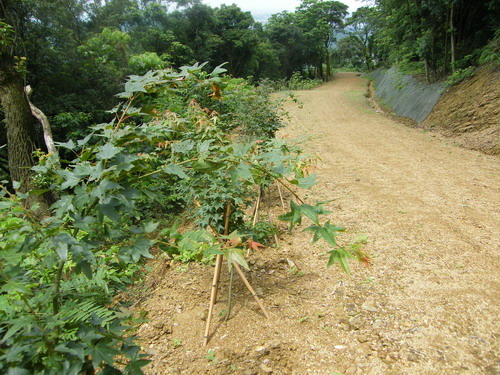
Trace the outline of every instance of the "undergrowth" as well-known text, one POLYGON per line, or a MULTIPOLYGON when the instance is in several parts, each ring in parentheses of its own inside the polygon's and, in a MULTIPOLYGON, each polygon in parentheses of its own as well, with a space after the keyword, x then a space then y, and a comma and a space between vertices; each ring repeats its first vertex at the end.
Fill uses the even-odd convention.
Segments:
POLYGON ((327 212, 321 202, 309 205, 295 191, 300 188, 309 189, 315 184, 315 176, 308 173, 309 157, 298 148, 273 137, 281 126, 280 105, 270 100, 270 91, 224 75, 222 66, 208 74, 199 64, 178 70, 151 71, 142 76, 130 76, 119 96, 123 101, 111 111, 113 118, 110 122, 96 125, 87 137, 57 144, 70 158, 58 159, 56 155, 38 154, 39 164, 33 168, 37 188, 26 194, 14 193, 5 188, 0 191, 0 372, 11 374, 141 374, 148 361, 136 342, 134 331, 139 322, 126 306, 112 297, 135 281, 144 258, 152 258, 151 248, 155 247, 183 263, 194 260, 210 263, 214 255, 223 255, 230 264, 237 263, 246 268, 245 248, 257 249, 276 232, 276 226, 266 222, 250 225, 245 213, 254 201, 259 190, 278 183, 293 195, 289 212, 279 217, 290 225, 289 230, 308 220, 313 242, 323 240, 328 247, 328 266, 337 263, 348 273, 348 258, 370 262, 360 245, 338 245, 337 236, 346 229, 321 219, 327 212), (39 195, 50 191, 57 199, 50 209, 50 215, 39 221, 22 203, 30 194, 39 195), (180 231, 171 217, 180 215, 194 224, 190 230, 180 231))

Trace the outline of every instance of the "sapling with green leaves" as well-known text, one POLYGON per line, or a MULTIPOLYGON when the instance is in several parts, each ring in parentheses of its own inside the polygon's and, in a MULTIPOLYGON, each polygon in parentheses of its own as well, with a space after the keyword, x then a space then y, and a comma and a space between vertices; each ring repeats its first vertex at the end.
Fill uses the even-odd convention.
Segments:
POLYGON ((12 368, 19 373, 49 374, 103 373, 140 374, 147 361, 141 353, 133 335, 134 320, 123 304, 113 302, 113 296, 132 282, 143 259, 153 257, 151 247, 156 246, 184 258, 215 255, 223 256, 238 270, 248 267, 244 251, 245 247, 259 248, 251 232, 246 214, 261 186, 268 187, 276 182, 293 195, 289 212, 281 217, 293 228, 305 218, 312 221, 313 242, 324 239, 331 247, 329 266, 336 261, 347 271, 346 260, 353 256, 364 257, 360 246, 338 247, 335 236, 344 229, 318 219, 326 213, 321 204, 307 205, 294 190, 311 187, 316 179, 304 169, 308 158, 299 149, 273 137, 275 132, 281 125, 268 96, 243 81, 224 76, 222 66, 207 74, 199 64, 179 71, 163 70, 149 72, 143 76, 130 76, 120 96, 124 101, 112 110, 112 121, 94 126, 87 138, 59 143, 58 147, 65 150, 66 159, 52 160, 55 156, 42 156, 38 165, 33 168, 37 185, 29 194, 42 194, 50 190, 57 199, 50 209, 50 215, 41 221, 34 218, 21 204, 26 195, 13 195, 3 188, 0 199, 0 372, 12 368), (169 219, 181 214, 193 224, 191 230, 181 232, 169 219), (259 122, 247 122, 255 108, 252 96, 261 104, 259 122), (240 94, 247 98, 241 103, 236 102, 240 94), (158 207, 151 211, 152 201, 158 207))

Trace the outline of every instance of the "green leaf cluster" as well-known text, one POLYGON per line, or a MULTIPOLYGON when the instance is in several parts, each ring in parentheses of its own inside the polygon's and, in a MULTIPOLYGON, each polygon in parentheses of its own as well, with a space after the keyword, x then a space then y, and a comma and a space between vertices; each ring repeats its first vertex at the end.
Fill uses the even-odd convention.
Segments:
MULTIPOLYGON (((3 189, 0 204, 0 372, 13 368, 20 372, 58 374, 92 372, 138 374, 147 362, 134 341, 134 324, 124 303, 112 303, 113 297, 136 279, 143 259, 153 257, 155 245, 181 262, 198 261, 209 263, 215 254, 223 254, 231 265, 235 262, 248 270, 243 246, 256 234, 271 236, 275 228, 249 228, 247 213, 259 190, 277 182, 291 191, 296 188, 311 188, 316 177, 306 172, 311 159, 296 146, 272 138, 280 123, 275 104, 270 104, 269 96, 262 95, 261 115, 250 126, 245 122, 252 110, 251 99, 236 105, 238 96, 249 98, 261 94, 246 82, 223 76, 224 68, 218 67, 210 74, 203 71, 203 65, 183 66, 180 71, 166 70, 151 71, 142 76, 130 76, 120 97, 123 101, 112 110, 113 121, 93 126, 91 134, 78 141, 59 142, 58 147, 71 157, 58 159, 56 155, 38 155, 40 163, 32 169, 40 186, 29 194, 51 193, 55 198, 48 217, 39 220, 23 207, 21 198, 3 189), (177 214, 192 221, 194 228, 182 232, 169 220, 177 214)), ((320 216, 327 213, 321 205, 297 204, 291 201, 291 212, 282 217, 293 229, 306 216, 314 225, 306 229, 314 233, 314 242, 321 238, 332 246, 336 245, 335 236, 342 229, 326 223, 321 225, 320 216)))

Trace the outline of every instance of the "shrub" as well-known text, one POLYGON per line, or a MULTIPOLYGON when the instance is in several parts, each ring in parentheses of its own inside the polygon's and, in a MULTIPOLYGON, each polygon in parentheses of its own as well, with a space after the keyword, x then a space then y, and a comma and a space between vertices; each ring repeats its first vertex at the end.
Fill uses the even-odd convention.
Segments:
POLYGON ((461 82, 466 78, 474 76, 475 72, 475 68, 471 66, 471 67, 456 70, 453 74, 448 77, 446 81, 446 86, 450 87, 455 85, 461 82))

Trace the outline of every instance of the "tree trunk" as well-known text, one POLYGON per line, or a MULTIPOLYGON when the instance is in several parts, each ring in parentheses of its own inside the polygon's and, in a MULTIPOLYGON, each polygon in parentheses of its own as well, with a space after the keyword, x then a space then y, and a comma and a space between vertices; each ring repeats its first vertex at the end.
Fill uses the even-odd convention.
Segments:
POLYGON ((19 73, 15 70, 12 56, 6 53, 0 53, 0 104, 4 111, 6 123, 8 151, 8 163, 10 172, 11 180, 16 181, 21 183, 20 191, 25 192, 29 190, 30 186, 31 167, 35 164, 31 153, 35 150, 35 131, 34 124, 35 120, 32 114, 29 103, 24 91, 24 87, 22 78, 19 73))
POLYGON ((455 73, 455 49, 454 30, 454 25, 453 21, 454 13, 454 5, 452 2, 451 6, 450 17, 450 21, 451 47, 451 63, 452 73, 455 73))
POLYGON ((425 74, 427 83, 431 83, 430 81, 429 70, 429 66, 428 61, 425 57, 424 62, 425 70, 425 74))
POLYGON ((331 77, 331 62, 330 60, 331 58, 329 49, 327 47, 326 54, 326 66, 327 70, 326 75, 326 81, 329 81, 331 77))

